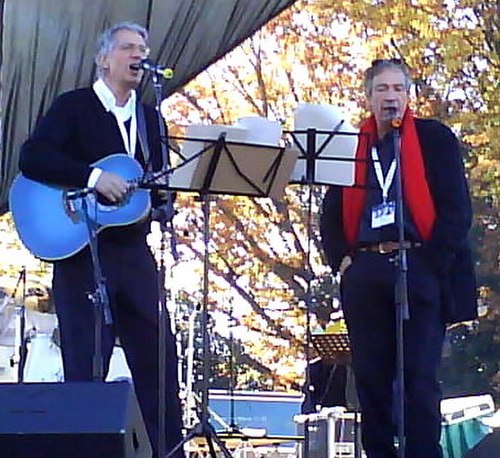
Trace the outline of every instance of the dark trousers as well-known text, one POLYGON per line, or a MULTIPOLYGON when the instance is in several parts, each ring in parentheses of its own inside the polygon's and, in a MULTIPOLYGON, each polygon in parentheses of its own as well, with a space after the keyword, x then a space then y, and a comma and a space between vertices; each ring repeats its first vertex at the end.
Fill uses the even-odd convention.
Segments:
MULTIPOLYGON (((391 254, 357 253, 341 280, 342 303, 352 347, 352 361, 362 414, 362 439, 368 458, 396 458, 394 439, 396 432, 394 417, 394 382, 396 374, 396 348, 394 290, 396 278, 396 267, 391 254)), ((442 451, 439 445, 441 430, 440 402, 441 394, 437 376, 445 330, 440 303, 439 276, 418 248, 408 252, 408 282, 410 319, 404 322, 405 414, 406 458, 442 458, 442 451)))
MULTIPOLYGON (((106 283, 113 319, 112 326, 103 326, 102 339, 102 350, 105 376, 107 372, 116 336, 120 338, 133 378, 134 386, 153 450, 158 446, 158 289, 156 265, 149 249, 143 239, 129 244, 105 242, 99 242, 99 257, 106 283)), ((92 381, 92 360, 94 352, 94 307, 86 295, 94 290, 94 283, 89 249, 85 249, 75 256, 55 263, 53 283, 55 304, 59 322, 65 377, 65 381, 92 381)), ((177 362, 174 337, 168 324, 165 346, 166 352, 166 438, 167 452, 182 439, 182 424, 180 403, 178 395, 177 362)))

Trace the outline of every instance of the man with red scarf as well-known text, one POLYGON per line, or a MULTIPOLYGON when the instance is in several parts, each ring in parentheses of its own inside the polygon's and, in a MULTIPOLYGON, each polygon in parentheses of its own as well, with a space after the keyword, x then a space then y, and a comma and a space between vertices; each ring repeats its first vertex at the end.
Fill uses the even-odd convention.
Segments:
POLYGON ((450 129, 435 120, 415 118, 408 107, 408 95, 411 82, 407 69, 399 60, 375 60, 365 74, 365 90, 371 116, 362 123, 356 156, 355 186, 347 188, 333 186, 325 194, 321 219, 321 234, 323 247, 333 272, 341 275, 341 299, 352 348, 352 362, 362 414, 362 441, 368 458, 390 458, 398 456, 394 445, 393 388, 396 375, 396 329, 395 284, 398 272, 397 261, 399 246, 396 197, 396 177, 393 132, 394 119, 399 122, 405 246, 407 250, 408 277, 409 319, 404 321, 403 332, 405 395, 405 418, 406 458, 442 458, 442 451, 439 444, 441 429, 440 403, 441 393, 437 377, 446 323, 474 319, 477 315, 475 276, 467 236, 472 217, 471 204, 458 141, 450 129))

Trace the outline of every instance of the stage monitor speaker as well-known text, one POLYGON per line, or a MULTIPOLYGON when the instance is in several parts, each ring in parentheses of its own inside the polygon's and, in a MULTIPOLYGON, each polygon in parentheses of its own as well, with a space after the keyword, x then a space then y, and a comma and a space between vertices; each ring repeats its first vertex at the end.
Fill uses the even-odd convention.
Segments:
POLYGON ((493 458, 500 457, 500 430, 497 430, 492 433, 487 435, 477 444, 470 450, 464 455, 464 458, 493 458))
POLYGON ((0 384, 0 458, 150 458, 152 452, 132 385, 126 382, 105 383, 101 382, 68 382, 58 383, 0 384))

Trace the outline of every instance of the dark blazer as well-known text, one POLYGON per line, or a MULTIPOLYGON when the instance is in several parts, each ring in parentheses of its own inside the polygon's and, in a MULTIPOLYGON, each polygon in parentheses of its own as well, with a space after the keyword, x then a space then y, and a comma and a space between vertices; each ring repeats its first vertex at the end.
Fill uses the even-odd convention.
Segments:
MULTIPOLYGON (((458 140, 449 128, 437 121, 428 119, 415 119, 416 127, 423 156, 427 179, 434 202, 437 216, 434 228, 430 239, 424 243, 421 249, 435 267, 441 279, 443 307, 446 322, 454 322, 470 320, 477 318, 477 300, 474 268, 468 238, 468 232, 472 223, 472 207, 458 140)), ((327 260, 333 271, 337 272, 342 258, 353 251, 354 247, 349 247, 345 239, 342 220, 342 187, 333 186, 328 189, 323 201, 323 208, 320 220, 321 241, 327 260)))

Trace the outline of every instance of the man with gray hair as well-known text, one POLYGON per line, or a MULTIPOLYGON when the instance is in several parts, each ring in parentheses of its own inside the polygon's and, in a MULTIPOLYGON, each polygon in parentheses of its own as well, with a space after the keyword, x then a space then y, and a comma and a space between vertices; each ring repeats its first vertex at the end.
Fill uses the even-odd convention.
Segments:
MULTIPOLYGON (((160 171, 162 164, 159 128, 155 110, 138 102, 135 90, 144 75, 138 65, 148 54, 147 31, 138 24, 126 22, 116 25, 105 31, 99 40, 96 59, 98 77, 93 86, 64 93, 58 97, 23 146, 20 155, 20 168, 25 176, 34 180, 71 189, 94 188, 99 196, 114 204, 123 203, 132 190, 130 183, 119 174, 107 171, 94 164, 112 154, 121 153, 137 160, 145 170, 160 171), (140 126, 143 115, 145 130, 140 126)), ((159 289, 156 265, 146 240, 152 218, 148 217, 120 226, 105 228, 98 233, 98 250, 112 317, 112 324, 103 326, 102 337, 103 373, 107 373, 115 339, 119 338, 132 373, 135 389, 152 446, 155 451, 160 434, 165 434, 166 452, 172 450, 181 440, 181 411, 178 393, 177 362, 174 337, 167 322, 166 342, 159 342, 158 304, 159 289), (167 391, 166 399, 166 432, 158 430, 159 361, 158 344, 165 346, 167 391)), ((60 330, 65 377, 66 381, 93 381, 94 326, 94 309, 87 293, 95 289, 90 250, 86 247, 62 260, 54 261, 53 289, 60 330)), ((153 207, 161 202, 158 196, 153 196, 153 207)), ((184 456, 180 450, 174 458, 184 456)))
POLYGON ((411 458, 442 458, 440 443, 441 426, 440 405, 441 393, 437 377, 446 323, 475 319, 477 311, 474 269, 467 237, 472 217, 471 204, 458 141, 451 130, 436 120, 415 118, 407 105, 411 80, 403 63, 395 58, 373 61, 365 76, 365 90, 371 116, 362 123, 356 156, 355 186, 349 188, 331 187, 325 195, 321 220, 322 244, 332 271, 341 275, 341 300, 352 349, 352 362, 362 414, 362 439, 368 458, 396 458, 393 389, 396 372, 396 309, 395 286, 398 276, 399 250, 407 249, 409 316, 403 325, 406 457, 411 458), (404 242, 399 240, 394 129, 400 132, 401 169, 404 218, 404 242))

